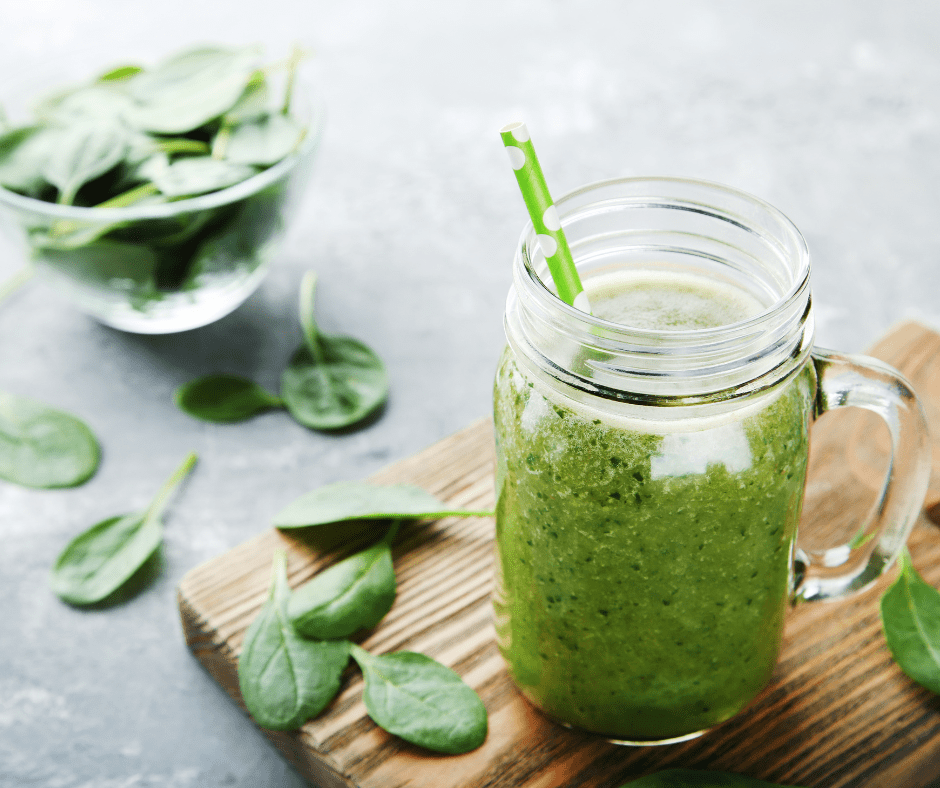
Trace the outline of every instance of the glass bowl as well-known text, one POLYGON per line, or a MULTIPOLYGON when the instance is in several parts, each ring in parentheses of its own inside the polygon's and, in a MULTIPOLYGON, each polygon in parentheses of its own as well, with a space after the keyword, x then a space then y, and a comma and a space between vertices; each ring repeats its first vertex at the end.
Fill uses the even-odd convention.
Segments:
POLYGON ((62 206, 18 194, 0 187, 0 224, 35 267, 38 277, 76 307, 105 324, 130 332, 146 334, 172 333, 206 325, 230 313, 249 297, 266 275, 305 185, 321 138, 323 115, 320 103, 310 89, 303 91, 297 114, 307 125, 307 133, 296 152, 265 170, 233 186, 207 194, 165 203, 116 208, 62 206))

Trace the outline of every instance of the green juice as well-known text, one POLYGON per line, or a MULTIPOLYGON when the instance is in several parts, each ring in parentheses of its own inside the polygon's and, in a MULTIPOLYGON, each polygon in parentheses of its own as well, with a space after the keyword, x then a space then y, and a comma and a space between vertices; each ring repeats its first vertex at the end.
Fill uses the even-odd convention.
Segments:
MULTIPOLYGON (((791 589, 791 558, 804 488, 815 380, 812 365, 770 391, 721 408, 689 408, 689 415, 654 415, 655 407, 611 404, 599 397, 565 391, 521 362, 507 347, 496 374, 494 415, 497 441, 497 578, 494 600, 498 643, 515 683, 531 701, 556 720, 625 741, 657 741, 682 737, 710 728, 739 712, 768 683, 776 662, 791 589)), ((595 316, 641 328, 684 330, 730 324, 756 315, 763 308, 752 296, 736 288, 689 275, 623 272, 585 281, 595 316)))

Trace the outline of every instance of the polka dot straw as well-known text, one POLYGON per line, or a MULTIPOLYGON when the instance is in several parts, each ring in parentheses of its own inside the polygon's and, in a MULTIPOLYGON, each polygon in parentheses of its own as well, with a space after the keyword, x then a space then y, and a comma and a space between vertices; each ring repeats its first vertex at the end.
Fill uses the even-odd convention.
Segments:
POLYGON ((591 313, 591 308, 576 268, 554 204, 552 200, 527 129, 523 122, 515 122, 502 127, 500 134, 506 148, 540 245, 559 296, 565 302, 586 313, 591 313))

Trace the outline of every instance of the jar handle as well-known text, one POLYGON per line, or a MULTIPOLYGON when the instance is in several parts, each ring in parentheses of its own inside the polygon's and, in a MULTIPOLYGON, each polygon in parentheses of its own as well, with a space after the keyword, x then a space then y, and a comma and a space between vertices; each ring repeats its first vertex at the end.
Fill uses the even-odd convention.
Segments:
POLYGON ((890 567, 904 547, 924 502, 931 470, 931 451, 928 428, 923 409, 909 383, 897 370, 873 358, 814 349, 813 360, 817 376, 815 417, 840 407, 860 407, 878 414, 885 422, 890 432, 891 454, 886 479, 874 506, 851 542, 809 554, 797 546, 795 558, 795 599, 801 601, 837 599, 866 588, 890 567))

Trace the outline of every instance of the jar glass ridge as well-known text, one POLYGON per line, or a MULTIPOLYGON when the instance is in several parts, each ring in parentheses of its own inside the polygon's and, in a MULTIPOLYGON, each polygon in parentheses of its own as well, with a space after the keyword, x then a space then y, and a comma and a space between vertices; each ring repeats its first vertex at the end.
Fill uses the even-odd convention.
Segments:
POLYGON ((798 371, 812 349, 814 329, 809 285, 809 254, 800 232, 782 213, 754 197, 716 184, 668 178, 613 180, 585 187, 559 200, 556 206, 582 277, 588 278, 613 268, 648 268, 705 275, 745 289, 765 307, 758 315, 739 323, 711 328, 661 331, 621 326, 580 312, 557 299, 531 224, 526 227, 514 258, 513 281, 506 308, 506 334, 514 349, 560 383, 601 397, 662 406, 697 404, 727 399, 766 389, 798 371), (572 353, 577 346, 591 352, 572 353))

